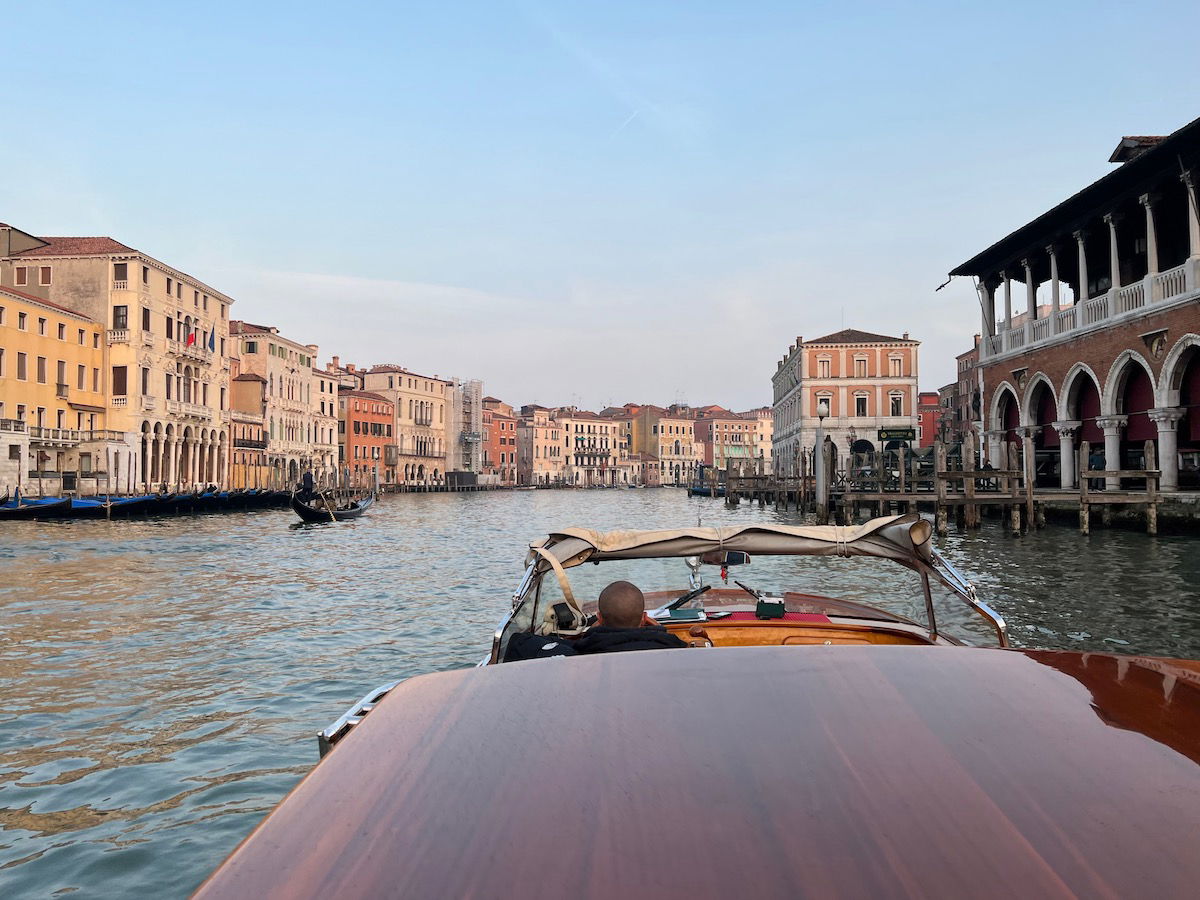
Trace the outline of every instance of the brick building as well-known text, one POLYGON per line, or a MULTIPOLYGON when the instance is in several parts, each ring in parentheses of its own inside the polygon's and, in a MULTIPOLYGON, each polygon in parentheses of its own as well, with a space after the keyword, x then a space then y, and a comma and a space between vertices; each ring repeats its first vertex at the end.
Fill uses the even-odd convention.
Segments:
POLYGON ((1155 441, 1164 492, 1193 482, 1200 448, 1200 220, 1197 209, 1196 182, 1200 177, 1200 123, 1199 119, 1168 136, 1124 138, 1109 159, 1120 167, 958 266, 951 274, 974 277, 982 309, 983 338, 979 346, 980 413, 989 457, 997 462, 1002 442, 1033 438, 1040 481, 1070 487, 1077 485, 1075 450, 1082 439, 1103 449, 1106 468, 1140 468, 1145 440, 1155 441), (1014 310, 1014 282, 1024 287, 1024 310, 1014 310))
POLYGON ((511 405, 491 396, 483 398, 483 471, 487 474, 496 475, 501 484, 515 484, 517 479, 517 427, 518 419, 511 405))

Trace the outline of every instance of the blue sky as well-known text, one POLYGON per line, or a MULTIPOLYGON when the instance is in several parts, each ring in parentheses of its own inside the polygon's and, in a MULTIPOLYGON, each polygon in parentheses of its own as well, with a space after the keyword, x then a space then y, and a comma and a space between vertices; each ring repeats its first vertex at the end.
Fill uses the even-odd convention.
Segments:
POLYGON ((108 234, 183 269, 237 298, 235 313, 362 364, 391 361, 431 374, 484 378, 488 391, 515 403, 712 402, 743 408, 770 402, 770 376, 789 342, 850 326, 921 339, 921 386, 932 390, 954 378, 954 359, 978 328, 978 306, 965 279, 933 294, 949 269, 1109 170, 1107 156, 1122 134, 1166 134, 1198 116, 1200 3, 855 4, 851 3, 500 3, 335 5, 21 3, 5 13, 8 126, 0 140, 0 220, 40 234, 108 234))

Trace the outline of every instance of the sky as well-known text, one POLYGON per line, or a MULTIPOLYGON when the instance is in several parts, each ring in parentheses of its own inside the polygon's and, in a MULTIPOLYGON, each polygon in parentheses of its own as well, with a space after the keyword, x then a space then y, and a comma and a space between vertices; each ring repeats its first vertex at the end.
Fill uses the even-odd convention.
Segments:
POLYGON ((285 4, 18 4, 4 13, 7 126, 0 133, 0 220, 39 235, 110 235, 235 297, 233 313, 359 365, 394 362, 424 374, 482 379, 488 393, 519 404, 718 403, 738 410, 771 403, 771 376, 790 343, 850 327, 921 340, 920 389, 933 390, 955 378, 954 360, 980 328, 972 282, 961 278, 935 293, 949 270, 1102 175, 1121 134, 1168 134, 1200 115, 1200 57, 1194 50, 1200 3, 963 3, 639 2, 285 4))

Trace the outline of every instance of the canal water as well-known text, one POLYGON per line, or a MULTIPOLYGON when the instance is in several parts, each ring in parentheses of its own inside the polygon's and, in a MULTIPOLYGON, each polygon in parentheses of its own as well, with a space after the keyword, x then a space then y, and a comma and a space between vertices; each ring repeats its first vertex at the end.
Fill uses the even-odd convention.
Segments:
MULTIPOLYGON (((332 526, 297 527, 289 510, 131 522, 5 523, 0 533, 0 896, 21 897, 71 892, 85 897, 185 897, 317 760, 314 735, 370 687, 396 678, 472 665, 484 655, 522 570, 524 544, 552 527, 576 523, 604 529, 799 521, 795 516, 745 504, 731 511, 715 500, 665 490, 406 495, 384 498, 363 520, 332 526)), ((989 524, 980 533, 953 535, 939 543, 1009 623, 1015 645, 1200 657, 1200 556, 1192 539, 1100 530, 1084 539, 1072 528, 1056 527, 1016 540, 989 524)))

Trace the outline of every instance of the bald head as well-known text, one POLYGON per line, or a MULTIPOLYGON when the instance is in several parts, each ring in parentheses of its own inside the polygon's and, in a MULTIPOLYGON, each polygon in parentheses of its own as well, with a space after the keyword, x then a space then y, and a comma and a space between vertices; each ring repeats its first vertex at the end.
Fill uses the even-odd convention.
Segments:
POLYGON ((607 586, 600 594, 598 600, 598 611, 602 624, 613 627, 626 628, 640 627, 644 612, 644 596, 639 588, 627 581, 617 581, 607 586))

